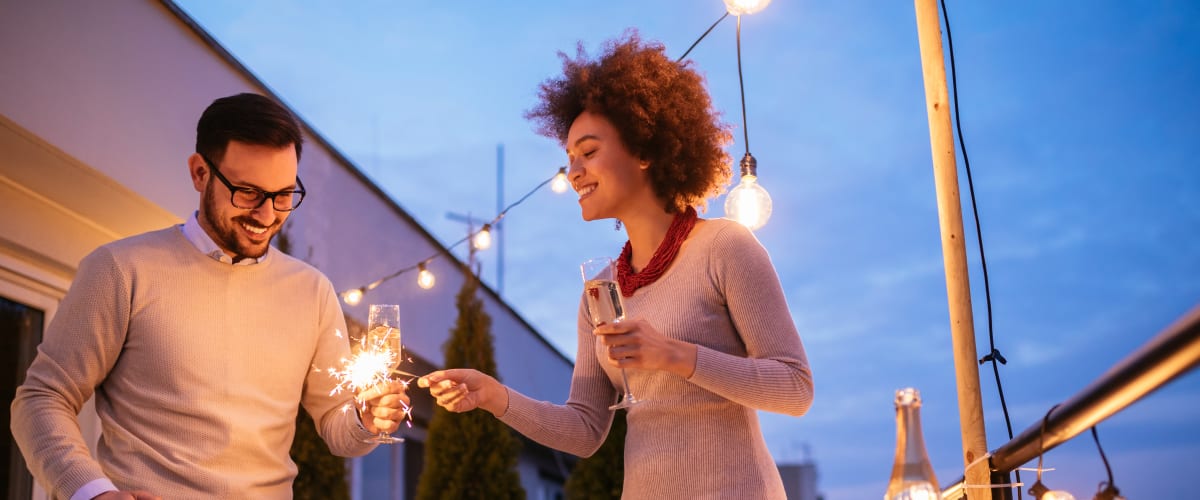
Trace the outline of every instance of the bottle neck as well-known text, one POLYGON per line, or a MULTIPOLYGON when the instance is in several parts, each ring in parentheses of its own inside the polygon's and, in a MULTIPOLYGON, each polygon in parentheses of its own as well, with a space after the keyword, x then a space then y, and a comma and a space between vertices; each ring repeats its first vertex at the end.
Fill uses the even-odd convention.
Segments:
POLYGON ((920 419, 919 404, 902 404, 897 406, 897 443, 895 459, 892 476, 892 481, 929 481, 934 487, 938 486, 931 464, 927 454, 920 419))

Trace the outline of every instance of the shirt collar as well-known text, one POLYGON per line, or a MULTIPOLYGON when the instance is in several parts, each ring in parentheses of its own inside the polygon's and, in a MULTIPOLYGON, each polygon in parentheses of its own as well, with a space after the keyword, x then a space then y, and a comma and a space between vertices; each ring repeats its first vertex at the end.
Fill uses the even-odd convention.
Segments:
POLYGON ((243 258, 236 262, 218 246, 216 242, 203 230, 198 221, 198 211, 195 211, 182 226, 182 232, 186 239, 198 250, 208 256, 224 263, 235 265, 249 265, 261 263, 266 259, 270 252, 270 248, 261 258, 243 258))

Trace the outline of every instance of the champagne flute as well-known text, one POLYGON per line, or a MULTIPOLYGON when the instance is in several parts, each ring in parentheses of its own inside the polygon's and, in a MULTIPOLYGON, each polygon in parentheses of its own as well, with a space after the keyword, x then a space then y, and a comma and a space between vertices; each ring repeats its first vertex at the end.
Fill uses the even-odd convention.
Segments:
MULTIPOLYGON (((607 257, 588 259, 580 266, 584 282, 585 295, 593 326, 599 326, 610 322, 615 323, 623 320, 625 316, 621 293, 614 277, 615 269, 613 260, 607 257)), ((610 410, 627 409, 640 402, 632 393, 625 368, 621 367, 621 372, 623 384, 623 395, 620 401, 609 407, 610 410)))
MULTIPOLYGON (((396 371, 401 361, 401 332, 399 328, 399 306, 373 304, 369 306, 368 325, 364 340, 360 344, 361 348, 371 351, 387 360, 389 373, 380 378, 389 378, 391 372, 396 371)), ((403 438, 391 436, 388 432, 381 432, 369 441, 384 444, 404 442, 403 438)))

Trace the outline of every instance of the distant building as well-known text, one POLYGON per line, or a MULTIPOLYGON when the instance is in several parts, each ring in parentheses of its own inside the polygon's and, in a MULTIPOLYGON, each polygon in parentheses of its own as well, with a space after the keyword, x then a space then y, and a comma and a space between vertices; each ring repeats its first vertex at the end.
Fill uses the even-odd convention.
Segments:
MULTIPOLYGON (((170 1, 89 2, 41 0, 5 2, 0 10, 0 346, 0 396, 7 407, 84 255, 103 243, 182 222, 197 208, 198 196, 188 180, 185 159, 193 151, 196 120, 213 99, 241 92, 272 92, 170 1)), ((293 253, 325 272, 339 290, 357 287, 446 249, 309 124, 305 122, 306 144, 299 169, 311 196, 287 225, 293 253)), ((367 303, 377 300, 401 304, 405 344, 423 370, 441 365, 441 348, 456 317, 454 297, 463 282, 462 264, 447 254, 430 264, 438 279, 434 290, 422 290, 406 275, 373 289, 360 305, 343 307, 352 319, 365 324, 367 303)), ((535 398, 560 401, 567 396, 573 365, 492 290, 481 290, 486 312, 492 317, 497 364, 504 382, 535 398)), ((427 393, 414 390, 416 427, 402 430, 406 443, 380 447, 369 456, 351 461, 353 498, 409 498, 419 475, 432 403, 427 393)), ((530 499, 559 499, 570 458, 526 440, 518 467, 530 499)), ((0 495, 17 500, 46 498, 46 492, 34 484, 9 433, 8 412, 3 411, 5 435, 0 438, 0 472, 8 489, 0 495)), ((84 437, 94 444, 101 430, 91 403, 80 416, 84 437)))
POLYGON ((776 464, 782 478, 788 500, 817 500, 822 498, 818 493, 817 484, 818 476, 815 462, 807 461, 802 463, 790 464, 776 464))

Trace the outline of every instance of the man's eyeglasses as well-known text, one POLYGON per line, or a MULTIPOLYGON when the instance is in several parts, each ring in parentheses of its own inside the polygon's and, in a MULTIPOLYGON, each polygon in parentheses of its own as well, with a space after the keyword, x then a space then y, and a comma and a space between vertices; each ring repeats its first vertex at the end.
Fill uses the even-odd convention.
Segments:
POLYGON ((240 209, 257 209, 268 199, 272 200, 273 208, 277 211, 290 211, 296 209, 301 203, 306 193, 303 184, 298 176, 296 177, 297 189, 293 189, 270 192, 255 188, 235 186, 219 171, 214 162, 208 159, 205 155, 201 154, 201 158, 205 161, 216 178, 222 182, 231 193, 231 204, 240 209))

